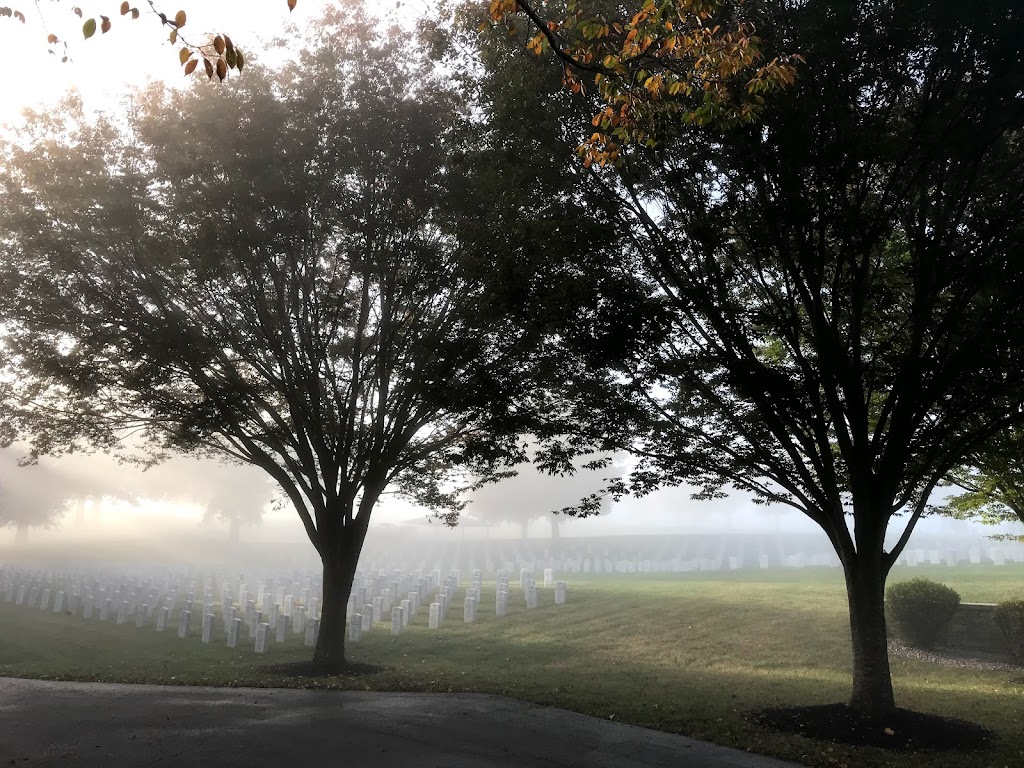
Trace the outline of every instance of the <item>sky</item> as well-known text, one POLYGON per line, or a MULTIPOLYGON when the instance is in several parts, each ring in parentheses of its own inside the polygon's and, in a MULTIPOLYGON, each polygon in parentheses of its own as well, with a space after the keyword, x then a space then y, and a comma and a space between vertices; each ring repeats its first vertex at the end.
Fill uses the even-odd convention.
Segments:
MULTIPOLYGON (((16 120, 23 108, 52 104, 72 86, 80 91, 87 106, 103 110, 128 86, 140 86, 151 80, 163 80, 173 87, 185 81, 177 53, 181 44, 171 45, 168 39, 169 29, 162 25, 146 0, 134 0, 132 4, 141 11, 138 21, 119 14, 120 0, 13 0, 12 7, 25 13, 25 24, 11 18, 0 18, 0 45, 7 63, 4 80, 0 88, 0 123, 16 120), (102 14, 111 18, 110 32, 83 39, 82 19, 98 18, 102 14), (62 41, 57 45, 48 45, 47 36, 52 32, 62 41), (65 52, 63 42, 67 42, 68 63, 60 62, 65 52), (82 8, 83 18, 73 14, 74 7, 82 8)), ((258 58, 265 42, 287 33, 292 26, 300 28, 318 17, 326 3, 322 0, 300 0, 290 14, 285 0, 153 0, 155 7, 171 18, 181 8, 188 16, 181 33, 192 43, 202 39, 208 34, 227 34, 244 53, 258 58)), ((400 4, 370 0, 368 7, 392 18, 407 21, 428 7, 426 0, 402 0, 400 4)))

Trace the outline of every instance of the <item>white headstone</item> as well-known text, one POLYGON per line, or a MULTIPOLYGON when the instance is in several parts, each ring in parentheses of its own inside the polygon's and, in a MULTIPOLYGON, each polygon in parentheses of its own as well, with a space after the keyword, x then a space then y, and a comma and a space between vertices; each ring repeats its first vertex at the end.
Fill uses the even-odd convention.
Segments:
POLYGON ((439 628, 441 611, 441 605, 436 602, 432 602, 429 607, 428 627, 431 629, 435 629, 439 628))
POLYGON ((471 597, 467 597, 464 602, 464 623, 474 623, 476 618, 476 600, 471 597))
POLYGON ((191 612, 183 609, 179 616, 178 637, 183 639, 187 637, 189 633, 191 612))
POLYGON ((62 613, 64 608, 65 595, 64 591, 58 591, 56 597, 54 601, 53 613, 62 613))
POLYGON ((161 632, 165 630, 169 615, 169 609, 163 606, 157 616, 156 631, 161 632))
POLYGON ((348 630, 348 639, 352 642, 357 642, 361 639, 362 623, 362 615, 357 613, 349 617, 348 630))
POLYGON ((507 615, 508 599, 508 593, 504 591, 498 591, 496 594, 496 616, 502 617, 507 615))
POLYGON ((279 616, 275 630, 275 638, 278 643, 283 643, 285 640, 287 635, 288 621, 284 615, 279 616))
POLYGON ((210 643, 212 639, 212 633, 213 623, 215 619, 215 615, 212 613, 206 613, 203 615, 202 628, 202 634, 201 641, 204 643, 210 643))
POLYGON ((308 618, 306 620, 304 632, 304 643, 305 647, 315 647, 317 640, 319 625, 319 620, 315 618, 308 618))
POLYGON ((553 569, 549 568, 544 568, 544 586, 548 587, 552 586, 554 582, 553 573, 553 569))
POLYGON ((366 633, 372 630, 373 624, 373 606, 370 604, 365 604, 361 616, 362 625, 361 630, 362 633, 366 633))
POLYGON ((127 620, 128 610, 128 601, 121 601, 119 604, 116 623, 119 625, 125 624, 127 620))
POLYGON ((242 623, 243 623, 241 618, 236 617, 232 619, 228 629, 227 640, 227 647, 232 648, 236 648, 241 630, 242 623))
POLYGON ((401 605, 403 622, 403 627, 408 625, 411 619, 412 611, 412 600, 406 599, 401 601, 401 605))
POLYGON ((397 636, 401 635, 403 626, 403 609, 399 606, 394 606, 391 611, 391 632, 392 636, 397 636))
POLYGON ((383 598, 379 596, 373 598, 372 603, 372 613, 374 623, 381 621, 383 606, 383 598))
POLYGON ((565 604, 567 595, 567 586, 565 581, 560 581, 556 583, 555 600, 555 605, 565 604))
POLYGON ((136 611, 136 628, 141 628, 144 626, 146 614, 147 605, 143 604, 140 609, 136 611))
POLYGON ((267 638, 269 627, 269 623, 261 622, 257 625, 255 641, 255 652, 258 654, 264 654, 267 649, 267 638))

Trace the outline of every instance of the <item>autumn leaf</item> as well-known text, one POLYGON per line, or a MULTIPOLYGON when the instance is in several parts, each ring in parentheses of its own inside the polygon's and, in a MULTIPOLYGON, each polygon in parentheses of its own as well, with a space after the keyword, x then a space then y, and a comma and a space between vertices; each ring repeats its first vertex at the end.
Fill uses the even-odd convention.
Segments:
POLYGON ((97 26, 95 19, 90 18, 83 25, 83 34, 85 39, 89 38, 95 34, 97 26))
POLYGON ((241 50, 236 48, 235 51, 235 62, 238 72, 242 71, 244 64, 244 58, 241 50))
POLYGON ((175 15, 174 19, 174 23, 176 27, 180 28, 184 26, 186 22, 186 14, 184 10, 179 10, 175 15))
POLYGON ((184 75, 186 76, 190 75, 194 72, 197 67, 198 63, 198 59, 193 58, 186 63, 184 70, 184 75))
POLYGON ((218 58, 216 66, 216 71, 220 81, 224 80, 227 74, 227 64, 223 58, 218 58))
POLYGON ((125 15, 129 13, 130 9, 130 3, 125 0, 120 7, 120 15, 125 15))
POLYGON ((55 34, 51 33, 47 36, 47 42, 50 44, 55 44, 59 41, 57 36, 55 34))
POLYGON ((101 33, 105 34, 109 31, 111 27, 111 23, 109 18, 105 16, 101 16, 102 21, 100 25, 101 33))
POLYGON ((212 79, 214 72, 213 66, 209 60, 204 58, 203 61, 206 73, 209 79, 212 79))
POLYGON ((218 55, 222 55, 224 53, 225 47, 224 39, 219 35, 214 38, 213 45, 215 50, 218 55))
POLYGON ((181 64, 185 64, 189 59, 192 55, 191 50, 187 47, 182 47, 179 52, 179 60, 181 64))
POLYGON ((293 11, 296 6, 297 2, 297 0, 287 0, 287 4, 289 9, 289 11, 293 11))
POLYGON ((72 8, 72 12, 74 13, 80 18, 84 15, 81 8, 77 6, 76 6, 72 8))

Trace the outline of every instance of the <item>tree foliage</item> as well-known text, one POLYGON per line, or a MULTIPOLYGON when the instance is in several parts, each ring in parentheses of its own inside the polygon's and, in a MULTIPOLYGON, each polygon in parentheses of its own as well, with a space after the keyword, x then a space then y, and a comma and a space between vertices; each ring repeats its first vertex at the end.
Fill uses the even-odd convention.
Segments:
MULTIPOLYGON (((1009 523, 1024 523, 1024 459, 1021 427, 1017 425, 1000 431, 979 450, 970 455, 965 464, 952 470, 944 480, 944 485, 958 487, 962 491, 948 497, 936 509, 938 513, 964 520, 976 520, 988 525, 999 525, 1009 523)), ((992 538, 1008 540, 1024 540, 1024 535, 1000 534, 992 538)))
POLYGON ((793 84, 801 54, 778 51, 767 60, 757 33, 761 4, 715 0, 650 0, 628 5, 575 0, 527 2, 520 0, 490 0, 489 13, 495 22, 514 26, 520 17, 537 30, 526 45, 538 56, 551 50, 564 67, 564 84, 576 94, 592 86, 602 102, 592 120, 594 131, 579 147, 585 163, 617 163, 623 143, 653 146, 684 124, 749 123, 756 119, 768 93, 793 84))

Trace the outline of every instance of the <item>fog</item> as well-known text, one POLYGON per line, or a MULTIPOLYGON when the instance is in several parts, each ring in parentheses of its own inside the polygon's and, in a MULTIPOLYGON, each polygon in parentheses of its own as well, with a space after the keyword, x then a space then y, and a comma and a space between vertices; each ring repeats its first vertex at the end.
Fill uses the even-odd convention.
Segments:
MULTIPOLYGON (((260 469, 206 459, 178 457, 144 471, 102 454, 77 454, 57 459, 42 456, 36 466, 17 466, 25 451, 15 447, 0 452, 0 520, 9 524, 0 530, 0 560, 55 556, 70 550, 81 560, 145 560, 225 562, 273 553, 306 565, 315 563, 316 555, 295 512, 280 499, 280 492, 260 469), (27 541, 17 541, 17 528, 9 523, 15 507, 31 520, 27 541), (227 515, 233 511, 241 516, 240 548, 230 544, 227 515)), ((558 518, 558 537, 565 541, 611 537, 626 542, 644 537, 681 535, 738 537, 750 535, 796 543, 827 555, 829 545, 823 533, 800 513, 785 507, 756 505, 748 495, 734 492, 722 500, 691 500, 690 489, 673 487, 640 499, 627 498, 609 506, 603 514, 586 519, 558 518)), ((520 540, 523 534, 522 522, 504 522, 518 506, 528 509, 526 535, 538 543, 553 537, 550 510, 573 502, 582 494, 598 489, 612 469, 563 478, 540 475, 527 464, 517 477, 485 488, 463 512, 464 524, 450 530, 426 510, 386 494, 375 510, 366 547, 371 552, 391 542, 449 544, 479 539, 520 540), (489 513, 500 501, 506 512, 489 513)), ((909 548, 1014 548, 1019 545, 993 543, 988 537, 996 533, 1021 533, 1012 526, 994 527, 934 516, 921 520, 910 541, 909 548)), ((902 528, 896 520, 889 535, 895 540, 902 528)))

